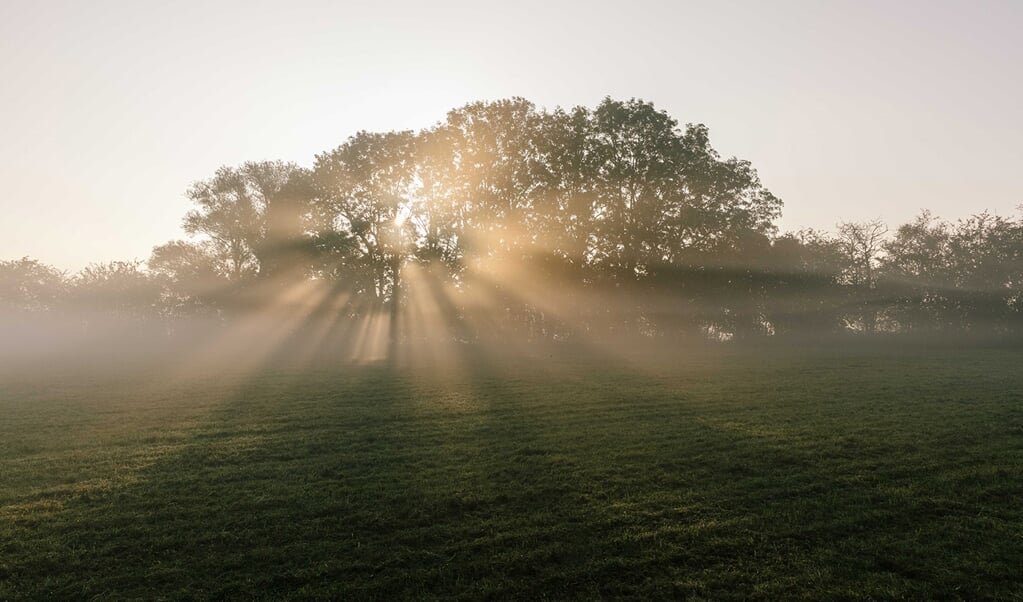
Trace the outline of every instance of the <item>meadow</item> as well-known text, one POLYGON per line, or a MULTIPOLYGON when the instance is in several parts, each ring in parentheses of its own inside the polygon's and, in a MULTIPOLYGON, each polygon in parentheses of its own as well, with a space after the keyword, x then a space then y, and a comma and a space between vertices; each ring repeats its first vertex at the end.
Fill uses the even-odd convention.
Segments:
POLYGON ((141 368, 105 370, 46 364, 0 370, 0 599, 697 599, 1023 599, 1023 350, 1015 348, 891 345, 851 347, 715 346, 621 355, 556 345, 514 353, 464 344, 446 367, 347 362, 293 368, 271 362, 250 370, 167 380, 141 368))

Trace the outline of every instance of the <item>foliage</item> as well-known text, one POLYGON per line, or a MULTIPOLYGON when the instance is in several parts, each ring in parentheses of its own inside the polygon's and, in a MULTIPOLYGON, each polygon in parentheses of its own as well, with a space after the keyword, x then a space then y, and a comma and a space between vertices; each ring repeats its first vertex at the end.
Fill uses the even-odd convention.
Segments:
POLYGON ((114 262, 89 265, 74 277, 69 294, 71 304, 77 308, 92 313, 122 318, 137 319, 153 318, 160 315, 162 290, 160 285, 151 274, 143 269, 141 262, 112 261, 114 262))
POLYGON ((311 282, 328 283, 332 293, 310 313, 334 312, 348 319, 363 319, 385 310, 397 319, 413 293, 404 280, 411 269, 430 276, 430 295, 444 294, 451 337, 476 338, 485 331, 527 333, 532 338, 637 334, 651 338, 705 336, 738 340, 769 335, 803 337, 853 332, 1017 334, 1023 326, 1023 220, 981 213, 952 225, 925 214, 891 232, 882 221, 840 223, 833 234, 809 231, 779 234, 775 225, 783 203, 764 187, 749 161, 719 156, 704 125, 680 123, 647 101, 603 99, 596 107, 545 110, 522 98, 466 104, 424 131, 359 132, 332 150, 317 155, 311 169, 278 160, 224 166, 186 191, 193 206, 182 222, 191 240, 170 242, 154 248, 147 267, 121 262, 89 268, 76 279, 29 259, 0 263, 0 302, 19 311, 53 310, 70 298, 93 305, 109 303, 114 314, 175 316, 222 315, 265 307, 311 282), (483 298, 491 305, 484 327, 465 324, 483 298))
POLYGON ((68 283, 66 274, 52 267, 25 257, 18 260, 0 261, 0 308, 22 312, 40 312, 54 309, 66 292, 68 283))
POLYGON ((937 220, 925 211, 915 222, 900 227, 894 239, 887 243, 883 270, 897 294, 891 306, 892 315, 902 329, 917 331, 998 331, 1015 330, 1019 327, 1023 278, 1023 222, 985 213, 978 214, 954 224, 937 220))
POLYGON ((187 233, 201 235, 207 241, 217 263, 217 270, 236 280, 257 274, 266 274, 280 268, 277 264, 281 250, 300 243, 294 240, 303 234, 302 218, 306 211, 310 187, 307 171, 294 164, 277 161, 273 162, 248 162, 237 168, 221 167, 211 179, 195 183, 186 195, 197 206, 184 217, 183 227, 187 233))

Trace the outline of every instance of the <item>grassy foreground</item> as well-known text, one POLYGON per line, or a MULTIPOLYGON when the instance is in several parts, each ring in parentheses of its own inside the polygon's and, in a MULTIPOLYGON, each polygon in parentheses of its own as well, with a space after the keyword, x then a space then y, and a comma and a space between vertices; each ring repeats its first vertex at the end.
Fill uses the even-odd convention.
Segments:
POLYGON ((652 361, 553 353, 511 358, 469 348, 451 371, 352 365, 303 371, 260 369, 257 373, 157 384, 147 374, 5 373, 0 381, 0 599, 241 598, 420 599, 611 599, 1023 599, 1023 352, 1016 350, 691 351, 652 361))

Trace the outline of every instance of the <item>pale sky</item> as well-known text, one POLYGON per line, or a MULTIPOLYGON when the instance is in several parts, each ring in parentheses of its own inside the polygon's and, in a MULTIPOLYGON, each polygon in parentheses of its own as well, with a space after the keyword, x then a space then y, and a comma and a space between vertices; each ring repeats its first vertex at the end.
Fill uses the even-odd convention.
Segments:
POLYGON ((189 205, 183 194, 192 182, 211 176, 217 167, 250 160, 283 159, 311 166, 315 154, 336 147, 357 130, 421 129, 441 120, 449 109, 474 101, 523 96, 544 107, 595 105, 604 97, 648 99, 680 121, 707 123, 713 145, 723 156, 750 159, 765 185, 786 202, 781 229, 833 228, 837 221, 882 218, 894 227, 926 208, 951 220, 987 209, 1009 216, 1023 198, 1023 1, 733 1, 604 3, 578 0, 261 2, 256 0, 185 2, 71 0, 64 2, 2 0, 0 14, 0 260, 28 256, 73 271, 91 262, 147 258, 152 247, 183 235, 179 224, 189 205))

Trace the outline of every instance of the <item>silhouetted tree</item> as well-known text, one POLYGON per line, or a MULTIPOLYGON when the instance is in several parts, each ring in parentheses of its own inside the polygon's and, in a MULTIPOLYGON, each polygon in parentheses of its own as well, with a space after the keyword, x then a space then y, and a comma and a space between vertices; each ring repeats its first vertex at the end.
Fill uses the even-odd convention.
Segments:
POLYGON ((767 256, 769 274, 766 316, 772 331, 779 336, 809 336, 834 334, 843 328, 842 318, 846 302, 846 293, 842 285, 842 275, 847 266, 846 255, 838 238, 813 230, 804 230, 774 238, 770 252, 767 256))
POLYGON ((235 281, 258 274, 268 275, 291 261, 282 258, 293 249, 304 247, 302 220, 307 211, 311 189, 308 172, 294 163, 274 162, 249 162, 237 167, 220 167, 212 178, 198 182, 189 189, 187 196, 197 206, 184 217, 184 228, 187 233, 204 237, 209 241, 220 270, 235 281))
POLYGON ((893 304, 893 313, 904 331, 965 331, 984 332, 1014 329, 1019 317, 1021 284, 1023 280, 1023 224, 984 212, 953 224, 935 219, 926 211, 913 222, 900 227, 894 239, 886 244, 886 255, 883 266, 884 275, 900 293, 893 304))
POLYGON ((879 315, 884 304, 880 298, 878 271, 884 249, 885 238, 888 232, 888 227, 878 219, 868 222, 844 222, 839 224, 837 236, 846 259, 846 264, 843 274, 844 283, 850 287, 850 302, 847 320, 853 328, 868 333, 877 332, 879 315))
POLYGON ((106 263, 91 264, 82 270, 72 279, 69 294, 74 307, 85 312, 87 317, 124 319, 142 321, 159 317, 163 312, 162 298, 163 290, 159 282, 143 269, 141 262, 135 261, 115 261, 106 263))
POLYGON ((332 151, 317 156, 313 174, 318 191, 314 209, 319 249, 325 253, 317 262, 323 274, 346 281, 352 291, 369 296, 380 303, 390 300, 399 280, 401 263, 408 253, 407 245, 416 239, 407 220, 416 185, 415 135, 407 131, 382 134, 360 132, 332 151))
POLYGON ((211 242, 172 241, 154 248, 146 266, 163 288, 162 304, 169 315, 182 316, 211 312, 222 306, 223 296, 233 288, 225 265, 218 260, 216 252, 211 242))
POLYGON ((172 241, 154 248, 145 271, 137 261, 92 265, 73 279, 30 259, 0 262, 0 304, 24 314, 64 306, 137 320, 225 313, 245 307, 267 309, 275 299, 302 299, 274 307, 278 315, 290 306, 334 324, 330 311, 351 320, 390 310, 392 342, 397 343, 399 310, 407 302, 406 269, 413 265, 454 336, 471 339, 489 329, 501 336, 516 332, 529 338, 613 334, 647 337, 711 336, 736 340, 764 335, 799 336, 843 331, 1015 333, 1023 324, 1023 221, 982 213, 951 225, 925 213, 890 236, 881 221, 839 224, 835 234, 807 231, 779 236, 774 225, 782 206, 747 161, 719 156, 703 124, 684 125, 646 101, 604 99, 596 107, 544 110, 521 98, 466 104, 422 132, 357 133, 335 149, 316 156, 312 170, 276 160, 223 167, 187 190, 193 206, 183 220, 191 241, 172 241))
POLYGON ((54 309, 66 294, 68 284, 66 274, 53 267, 27 257, 18 260, 0 261, 0 306, 9 311, 22 312, 42 312, 54 309))

